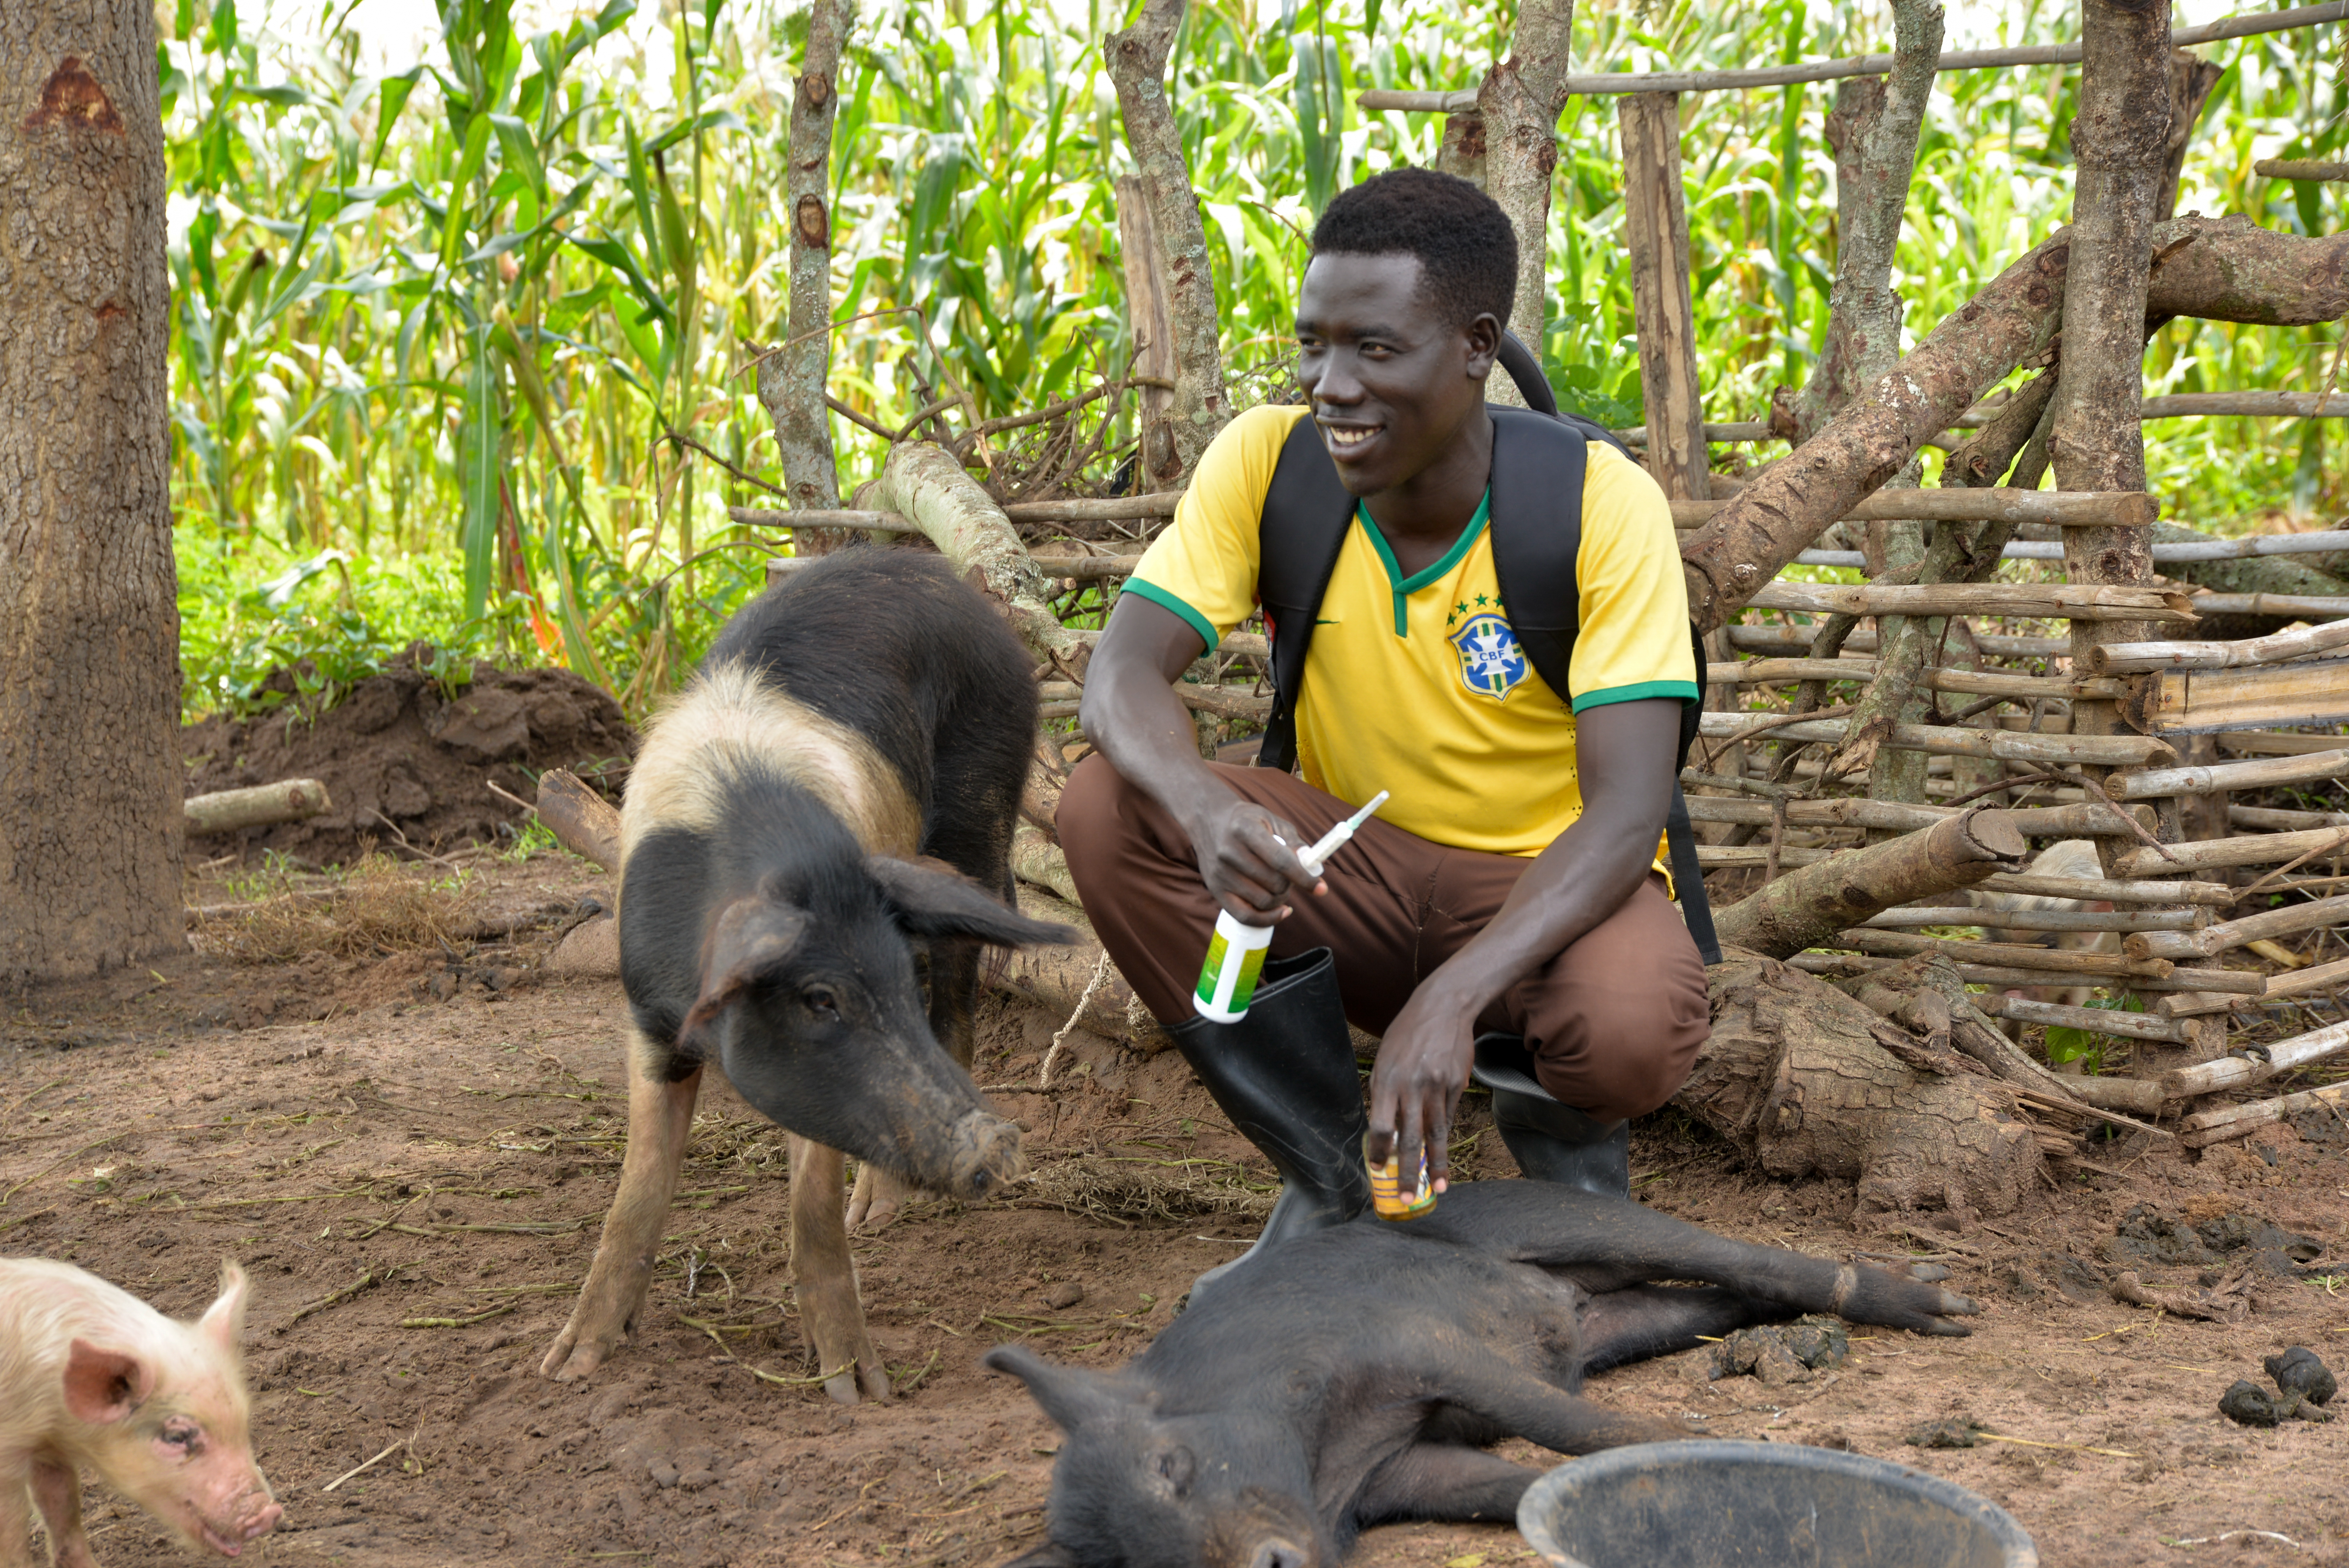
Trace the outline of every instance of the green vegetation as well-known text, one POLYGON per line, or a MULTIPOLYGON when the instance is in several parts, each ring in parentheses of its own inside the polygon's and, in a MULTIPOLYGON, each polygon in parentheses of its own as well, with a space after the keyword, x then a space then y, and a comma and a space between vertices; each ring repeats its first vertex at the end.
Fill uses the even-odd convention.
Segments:
MULTIPOLYGON (((454 660, 478 654, 563 660, 639 707, 699 654, 719 618, 757 582, 759 547, 725 515, 779 475, 744 346, 781 337, 787 253, 780 209, 788 100, 806 15, 776 0, 645 6, 622 0, 545 31, 527 31, 504 0, 446 0, 444 47, 394 75, 365 74, 351 34, 289 1, 177 0, 160 54, 172 198, 174 485, 191 713, 266 701, 259 681, 276 663, 308 657, 314 684, 345 683, 417 638, 454 660)), ((871 0, 852 34, 834 148, 835 397, 891 428, 944 393, 951 428, 1035 407, 1122 375, 1129 359, 1112 181, 1128 164, 1099 42, 1122 11, 955 0, 871 0)), ((1333 191, 1381 168, 1433 159, 1435 117, 1356 110, 1361 88, 1472 86, 1508 32, 1509 10, 1404 0, 1260 5, 1196 3, 1174 60, 1174 94, 1214 253, 1227 362, 1247 401, 1286 381, 1286 319, 1313 212, 1333 191)), ((1700 348, 1714 419, 1756 418, 1775 382, 1799 382, 1823 328, 1835 247, 1831 155, 1822 131, 1832 85, 1682 98, 1700 348)), ((2071 67, 1945 75, 1927 124, 1900 263, 1911 332, 1928 330, 2067 211, 2071 67)), ((2253 156, 2337 156, 2349 95, 2328 28, 2216 45, 2223 77, 2189 157, 2182 205, 2302 232, 2340 227, 2340 189, 2255 180, 2253 156)), ((1627 424, 1640 418, 1610 98, 1574 98, 1564 119, 1549 263, 1558 291, 1544 347, 1555 380, 1588 413, 1627 424)), ((1576 15, 1578 69, 1745 65, 1889 47, 1877 7, 1783 0, 1745 7, 1587 0, 1576 15)), ((2344 502, 2318 423, 2225 419, 2155 426, 2149 467, 2173 513, 2227 532, 2265 511, 2323 511, 2344 502)), ((2149 390, 2319 389, 2337 372, 2341 333, 2173 323, 2148 354, 2149 390)), ((2072 10, 2009 0, 2003 42, 2051 41, 2075 25, 2072 10)), ((1102 400, 1099 448, 1078 483, 1105 485, 1130 441, 1131 411, 1102 400)), ((880 439, 837 419, 844 491, 877 468, 880 439)), ((1000 480, 1037 472, 1040 427, 988 451, 1000 480)))

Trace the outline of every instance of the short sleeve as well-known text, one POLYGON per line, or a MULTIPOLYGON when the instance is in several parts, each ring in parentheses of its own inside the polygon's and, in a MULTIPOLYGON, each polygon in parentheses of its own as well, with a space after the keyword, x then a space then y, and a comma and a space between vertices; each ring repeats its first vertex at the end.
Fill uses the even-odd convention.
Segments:
POLYGON ((1261 507, 1282 447, 1294 425, 1308 410, 1299 406, 1260 406, 1235 417, 1206 448, 1170 525, 1144 553, 1124 588, 1174 613, 1190 624, 1210 649, 1256 609, 1261 507))
POLYGON ((1646 470, 1600 442, 1591 442, 1584 493, 1582 538, 1578 559, 1580 623, 1569 672, 1571 710, 1578 714, 1597 706, 1656 697, 1699 700, 1698 677, 1689 634, 1689 611, 1682 561, 1667 499, 1646 470))

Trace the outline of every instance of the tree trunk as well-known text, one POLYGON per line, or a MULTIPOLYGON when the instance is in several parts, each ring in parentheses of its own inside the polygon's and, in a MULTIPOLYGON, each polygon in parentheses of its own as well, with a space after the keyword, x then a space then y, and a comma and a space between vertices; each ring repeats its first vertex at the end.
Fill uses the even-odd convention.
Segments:
POLYGON ((1713 1026, 1693 1073, 1673 1101, 1739 1148, 1767 1175, 1783 1181, 1815 1175, 1855 1182, 1861 1214, 1943 1210, 1967 1226, 1980 1214, 2002 1215, 2018 1206, 2043 1170, 2039 1134, 2013 1115, 2014 1093, 2003 1085, 1966 1072, 1944 1050, 1938 1055, 1949 1070, 1933 1070, 1934 1055, 1845 993, 1770 958, 1733 947, 1708 973, 1713 1026))
POLYGON ((1694 335, 1676 94, 1628 94, 1618 100, 1624 168, 1626 246, 1630 258, 1648 446, 1645 463, 1669 499, 1709 500, 1708 460, 1694 335))
MULTIPOLYGON (((2158 211, 2166 181, 2171 109, 2168 0, 2084 0, 2082 95, 2070 136, 2077 162, 2071 270, 2066 290, 2064 369, 2051 405, 2050 457, 2060 490, 2141 490, 2146 487, 2141 423, 2144 323, 2158 211)), ((2073 583, 2142 584, 2153 580, 2150 530, 2091 527, 2064 531, 2065 577, 2073 583)), ((2071 635, 2075 664, 2098 644, 2145 640, 2144 631, 2127 622, 2074 622, 2071 635)), ((2074 734, 2114 734, 2126 727, 2117 703, 2084 700, 2073 705, 2074 734)))
MULTIPOLYGON (((1573 0, 1521 0, 1506 58, 1493 66, 1478 89, 1476 108, 1483 120, 1485 136, 1485 189, 1509 218, 1517 241, 1517 281, 1508 327, 1538 358, 1542 353, 1548 289, 1546 271, 1547 224, 1555 165, 1557 126, 1565 106, 1573 0)), ((1505 388, 1495 387, 1496 402, 1505 388)))
POLYGON ((2189 143, 2206 101, 2226 67, 2204 59, 2185 49, 2174 49, 2170 60, 2171 117, 2166 139, 2165 168, 2156 217, 2166 221, 2174 215, 2189 143))
POLYGON ((2005 812, 1978 807, 1923 830, 1797 870, 1720 912, 1715 922, 1721 941, 1778 958, 1788 957, 1884 910, 1979 882, 1998 872, 2016 871, 2028 851, 2027 843, 2005 812))
POLYGON ((86 975, 182 947, 179 626, 168 485, 165 179, 152 8, 84 0, 0 6, 0 986, 35 977, 86 975))
POLYGON ((1439 172, 1450 173, 1466 180, 1482 189, 1485 186, 1486 135, 1483 115, 1474 110, 1462 110, 1446 116, 1435 165, 1439 172))
POLYGON ((841 501, 826 401, 830 349, 832 230, 829 181, 833 129, 838 106, 837 79, 843 36, 854 19, 852 0, 816 0, 811 11, 805 67, 795 82, 791 115, 785 199, 790 239, 789 314, 785 345, 758 366, 758 392, 774 424, 790 505, 795 510, 837 511, 841 501))
MULTIPOLYGON (((1690 601, 1701 630, 1722 625, 1822 531, 1898 471, 1925 439, 1944 431, 1961 411, 2014 366, 2038 361, 2049 349, 2062 323, 2072 234, 2061 230, 2013 263, 1941 324, 1897 366, 1815 437, 1738 493, 1682 549, 1690 601)), ((2313 239, 2279 234, 2237 220, 2218 221, 2189 215, 2159 226, 2155 235, 2156 264, 2146 298, 2147 322, 2177 315, 2262 325, 2314 325, 2349 315, 2349 234, 2313 239)))
POLYGON ((1171 309, 1164 283, 1163 254, 1148 199, 1146 183, 1137 176, 1120 176, 1115 185, 1117 216, 1129 326, 1135 351, 1129 374, 1165 381, 1168 386, 1142 387, 1139 392, 1140 461, 1145 475, 1178 471, 1174 423, 1175 366, 1171 309))
POLYGON ((1126 137, 1147 195, 1172 315, 1175 385, 1167 468, 1148 469, 1146 489, 1179 489, 1207 445, 1230 417, 1217 335, 1218 315, 1202 219, 1166 94, 1164 73, 1185 0, 1147 0, 1133 26, 1107 38, 1105 51, 1126 137))
POLYGON ((1837 156, 1838 248, 1836 274, 1830 294, 1830 319, 1816 371, 1794 404, 1795 440, 1804 441, 1857 394, 1890 370, 1899 358, 1903 304, 1891 285, 1891 273, 1914 166, 1921 119, 1932 90, 1943 29, 1943 7, 1930 0, 1896 0, 1893 9, 1897 42, 1890 77, 1852 77, 1838 84, 1836 107, 1826 129, 1837 156))

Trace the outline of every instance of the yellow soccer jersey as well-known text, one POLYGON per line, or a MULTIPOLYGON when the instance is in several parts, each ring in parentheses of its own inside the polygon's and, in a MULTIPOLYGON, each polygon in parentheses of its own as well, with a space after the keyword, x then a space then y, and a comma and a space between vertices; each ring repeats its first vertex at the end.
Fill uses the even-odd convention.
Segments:
MULTIPOLYGON (((1485 506, 1443 559, 1406 578, 1362 506, 1342 546, 1317 616, 1297 718, 1300 771, 1308 782, 1352 805, 1391 789, 1381 818, 1426 840, 1456 848, 1536 856, 1581 814, 1574 714, 1599 705, 1651 697, 1698 698, 1681 560, 1666 500, 1647 472, 1603 443, 1590 443, 1578 566, 1581 619, 1570 665, 1570 707, 1545 684, 1517 644, 1500 600, 1485 506)), ((1283 443, 1304 407, 1263 406, 1237 417, 1206 449, 1174 522, 1146 552, 1126 588, 1185 617, 1210 646, 1256 609, 1261 505, 1283 443)))

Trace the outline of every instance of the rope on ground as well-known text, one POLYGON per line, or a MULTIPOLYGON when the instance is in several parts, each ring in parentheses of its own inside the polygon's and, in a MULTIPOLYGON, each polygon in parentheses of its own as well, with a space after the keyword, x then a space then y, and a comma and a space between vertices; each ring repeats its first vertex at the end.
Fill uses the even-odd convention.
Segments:
POLYGON ((1075 1028, 1096 993, 1106 980, 1110 971, 1111 957, 1104 949, 1085 988, 1067 1021, 1052 1038, 1041 1066, 1039 1087, 1045 1089, 1050 1087, 1053 1068, 1067 1037, 1075 1028))

